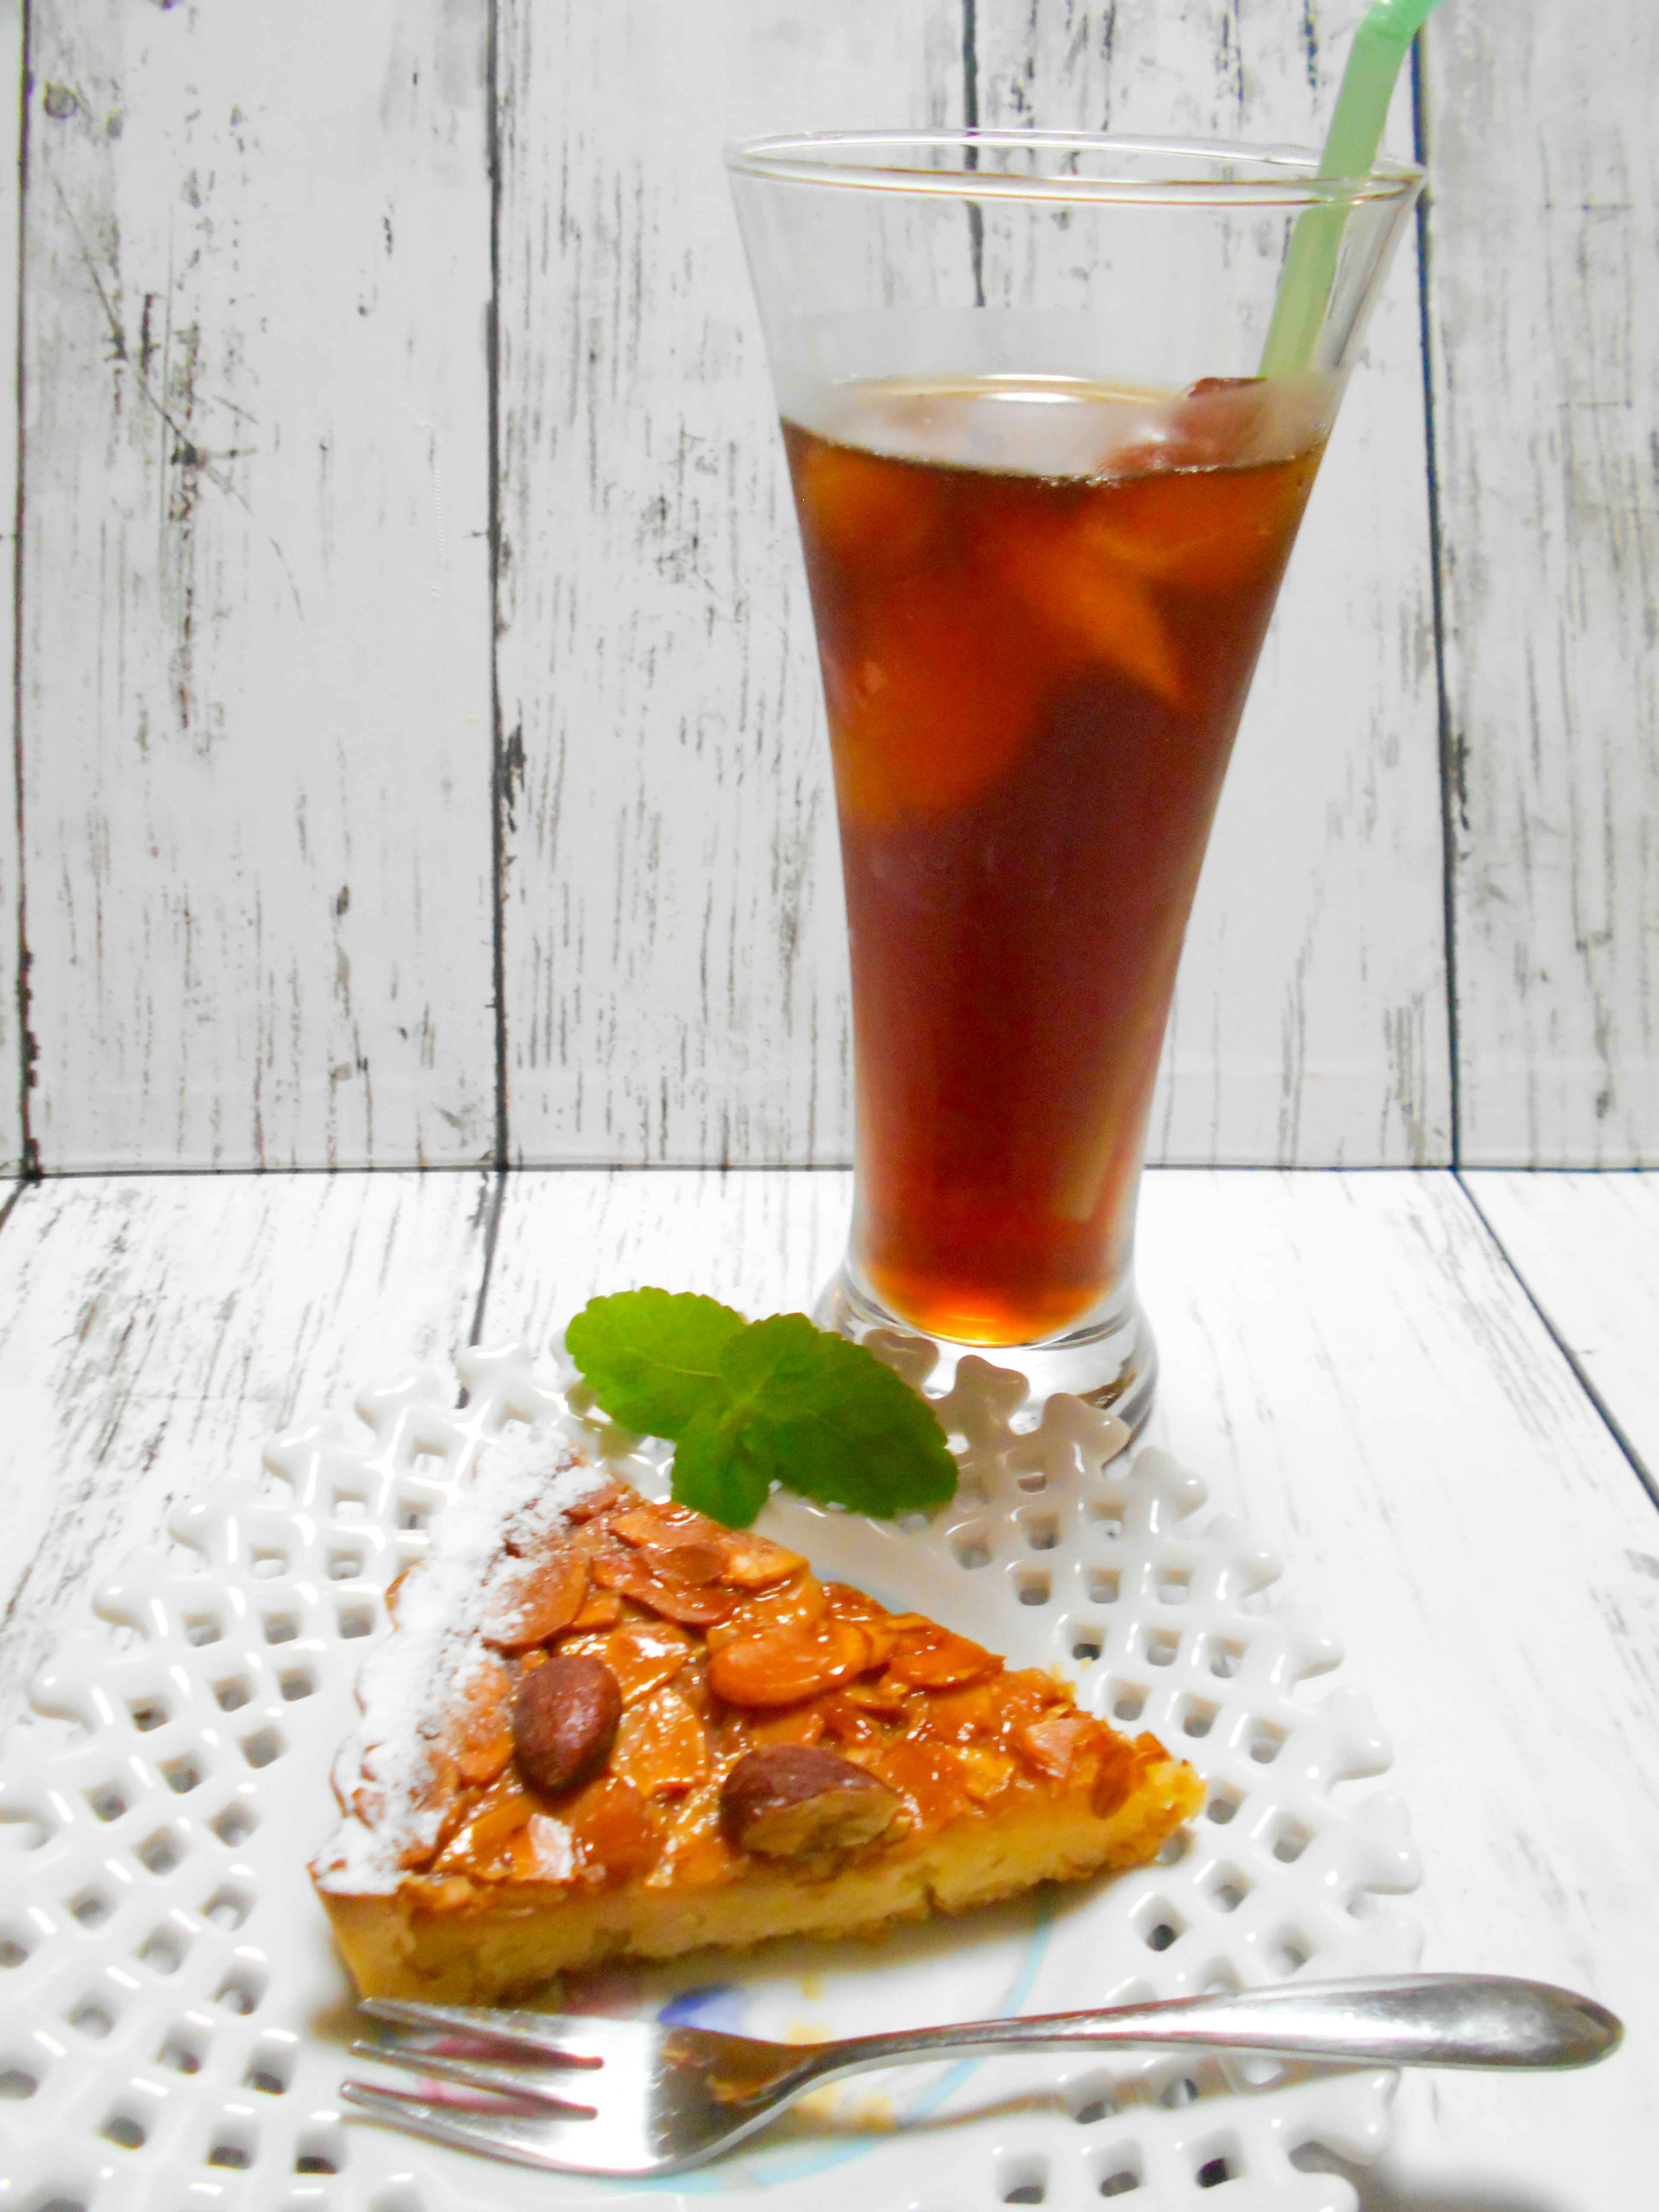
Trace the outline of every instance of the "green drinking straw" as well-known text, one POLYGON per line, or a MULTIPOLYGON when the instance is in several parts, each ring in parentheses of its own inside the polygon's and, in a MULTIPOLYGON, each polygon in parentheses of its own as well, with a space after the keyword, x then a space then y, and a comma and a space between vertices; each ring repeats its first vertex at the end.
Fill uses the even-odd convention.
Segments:
MULTIPOLYGON (((1413 40, 1438 0, 1376 0, 1356 30, 1317 173, 1322 179, 1362 179, 1368 174, 1376 154, 1395 82, 1413 40)), ((1332 203, 1310 209, 1299 218, 1281 276, 1259 374, 1265 378, 1294 374, 1308 368, 1329 295, 1348 209, 1332 203)))

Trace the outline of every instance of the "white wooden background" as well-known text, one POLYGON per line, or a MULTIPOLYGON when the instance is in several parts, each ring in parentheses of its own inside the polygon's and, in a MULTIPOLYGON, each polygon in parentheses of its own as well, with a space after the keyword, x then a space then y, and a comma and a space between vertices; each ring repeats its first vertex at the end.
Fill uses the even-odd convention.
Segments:
MULTIPOLYGON (((0 276, 0 359, 21 379, 0 441, 0 483, 21 465, 15 806, 0 808, 3 1158, 50 1170, 178 1167, 836 1162, 848 1149, 848 1053, 837 872, 809 623, 757 337, 718 155, 726 137, 770 127, 963 120, 1316 137, 1360 3, 1355 0, 0 0, 0 68, 20 77, 21 270, 0 276)), ((1192 1163, 1620 1164, 1659 1160, 1659 191, 1650 125, 1659 26, 1650 0, 1603 0, 1594 22, 1546 0, 1450 0, 1431 24, 1417 118, 1433 170, 1425 266, 1401 253, 1314 502, 1240 744, 1184 962, 1152 1137, 1155 1157, 1192 1163)), ((1413 144, 1409 87, 1389 143, 1413 144)))

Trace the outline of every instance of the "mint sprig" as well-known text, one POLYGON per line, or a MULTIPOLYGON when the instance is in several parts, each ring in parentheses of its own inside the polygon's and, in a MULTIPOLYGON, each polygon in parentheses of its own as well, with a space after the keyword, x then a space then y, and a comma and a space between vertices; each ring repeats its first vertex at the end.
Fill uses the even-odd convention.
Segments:
POLYGON ((565 1338, 571 1357, 604 1409, 623 1425, 675 1442, 672 1498, 733 1528, 750 1523, 775 1482, 808 1498, 882 1517, 939 1506, 954 1496, 957 1470, 932 1407, 872 1353, 793 1313, 751 1322, 712 1298, 649 1288, 592 1299, 570 1323, 565 1338))

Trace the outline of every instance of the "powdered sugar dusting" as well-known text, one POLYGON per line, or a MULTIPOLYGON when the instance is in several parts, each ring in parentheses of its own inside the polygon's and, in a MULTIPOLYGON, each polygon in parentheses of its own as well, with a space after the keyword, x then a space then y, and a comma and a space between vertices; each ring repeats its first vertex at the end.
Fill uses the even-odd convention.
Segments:
POLYGON ((607 1479, 556 1433, 514 1431, 483 1447, 470 1483, 438 1518, 431 1553, 408 1574, 398 1592, 395 1630, 364 1663, 357 1686, 363 1721, 340 1753, 333 1780, 346 1816, 312 1869, 320 1887, 342 1894, 386 1894, 396 1891, 407 1856, 434 1844, 443 1802, 433 1785, 435 1753, 441 1731, 483 1668, 495 1663, 480 1635, 495 1601, 491 1586, 504 1553, 533 1555, 562 1533, 573 1507, 607 1479))

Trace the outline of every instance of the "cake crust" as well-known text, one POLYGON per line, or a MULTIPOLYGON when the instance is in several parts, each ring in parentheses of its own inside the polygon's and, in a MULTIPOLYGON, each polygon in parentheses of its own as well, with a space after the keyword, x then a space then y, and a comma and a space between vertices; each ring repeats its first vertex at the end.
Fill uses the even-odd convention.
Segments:
POLYGON ((363 1722, 336 1765, 342 1821, 310 1871, 361 1993, 487 2004, 524 1996, 553 1975, 618 1957, 659 1958, 787 1936, 848 1936, 1145 1862, 1203 1799, 1199 1778, 1149 1734, 1129 1741, 1078 1708, 1068 1685, 1042 1669, 1019 1669, 923 1614, 891 1613, 850 1585, 819 1583, 803 1558, 762 1538, 640 1497, 558 1443, 531 1441, 489 1446, 471 1487, 441 1520, 433 1551, 392 1593, 396 1627, 363 1670, 363 1722))

